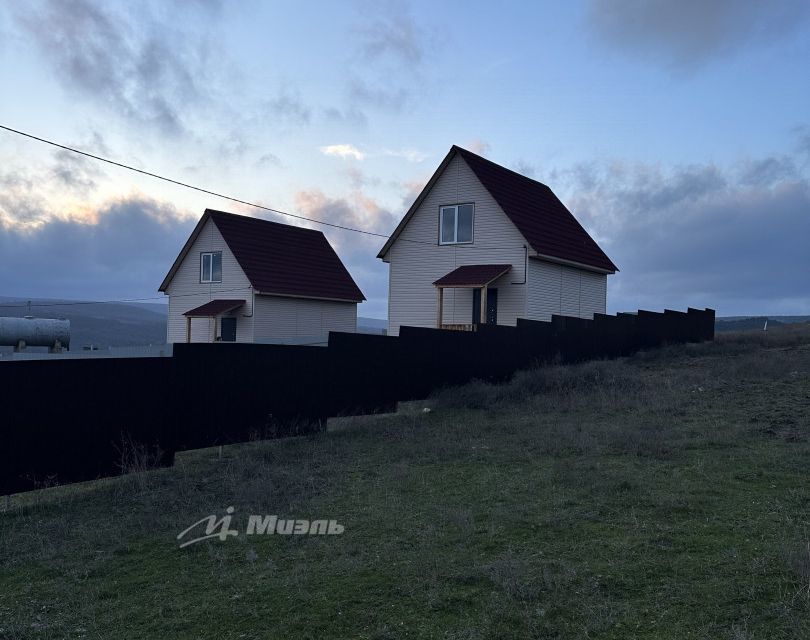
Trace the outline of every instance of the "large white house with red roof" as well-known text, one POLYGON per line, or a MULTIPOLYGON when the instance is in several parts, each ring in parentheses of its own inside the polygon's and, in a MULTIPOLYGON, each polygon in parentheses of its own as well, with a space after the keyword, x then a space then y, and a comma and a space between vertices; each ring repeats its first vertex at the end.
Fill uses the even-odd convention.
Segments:
POLYGON ((401 325, 464 329, 471 329, 481 322, 514 325, 518 318, 549 320, 552 314, 589 318, 606 311, 607 276, 619 270, 569 211, 547 186, 458 147, 453 146, 377 256, 389 265, 388 333, 397 336, 401 325))
POLYGON ((357 324, 357 304, 366 299, 324 235, 319 231, 218 211, 207 208, 158 289, 169 296, 167 331, 167 342, 268 342, 314 340, 319 341, 331 331, 355 332, 357 324))

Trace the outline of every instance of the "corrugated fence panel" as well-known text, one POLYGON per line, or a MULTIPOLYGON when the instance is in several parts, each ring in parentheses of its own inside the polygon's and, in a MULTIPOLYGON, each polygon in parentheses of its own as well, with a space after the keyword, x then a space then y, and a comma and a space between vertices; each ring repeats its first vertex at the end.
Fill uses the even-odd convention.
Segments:
POLYGON ((130 442, 163 452, 155 462, 170 465, 176 450, 307 433, 322 429, 328 416, 392 411, 398 401, 424 398, 437 389, 479 379, 496 382, 509 378, 517 369, 549 361, 575 362, 593 358, 617 357, 662 344, 714 339, 714 310, 689 309, 687 313, 672 311, 657 313, 640 310, 637 314, 595 315, 593 320, 553 314, 550 322, 519 319, 516 327, 481 325, 475 333, 402 326, 399 337, 330 332, 328 347, 244 344, 175 344, 172 358, 117 358, 10 362, 0 363, 0 385, 5 401, 0 429, 0 494, 36 488, 44 483, 85 480, 119 473, 130 442))

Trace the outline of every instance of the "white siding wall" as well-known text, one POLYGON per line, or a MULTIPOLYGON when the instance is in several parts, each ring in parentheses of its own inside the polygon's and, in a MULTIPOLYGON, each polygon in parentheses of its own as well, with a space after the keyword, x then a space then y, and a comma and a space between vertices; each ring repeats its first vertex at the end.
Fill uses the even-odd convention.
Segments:
MULTIPOLYGON (((167 288, 169 299, 167 327, 167 343, 186 342, 186 319, 183 313, 214 299, 245 299, 247 304, 235 312, 237 319, 237 342, 253 342, 252 292, 251 285, 214 223, 210 219, 205 225, 181 264, 167 288), (222 251, 222 283, 200 283, 200 252, 222 251)), ((192 322, 192 342, 210 342, 213 335, 213 320, 206 318, 194 318, 192 322)))
POLYGON ((266 339, 325 336, 330 331, 356 332, 357 322, 357 303, 327 301, 275 296, 257 295, 255 299, 255 308, 254 333, 257 341, 266 339))
POLYGON ((535 259, 529 259, 528 319, 549 321, 554 314, 587 318, 592 318, 594 313, 605 313, 607 275, 535 259))
MULTIPOLYGON (((398 335, 400 325, 435 327, 437 318, 437 292, 432 283, 458 266, 470 264, 512 264, 512 270, 493 284, 498 290, 498 324, 515 325, 517 317, 526 317, 526 286, 524 282, 525 240, 460 156, 456 156, 437 181, 388 253, 386 260, 390 262, 389 283, 389 334, 398 335), (474 202, 474 243, 470 245, 438 245, 439 209, 440 205, 474 202)), ((470 323, 472 316, 472 290, 445 289, 443 321, 447 323, 470 323)))

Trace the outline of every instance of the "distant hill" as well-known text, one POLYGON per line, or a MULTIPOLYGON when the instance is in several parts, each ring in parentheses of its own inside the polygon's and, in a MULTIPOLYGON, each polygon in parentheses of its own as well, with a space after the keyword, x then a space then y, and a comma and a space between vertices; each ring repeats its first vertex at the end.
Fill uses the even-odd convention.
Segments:
POLYGON ((71 350, 80 350, 83 346, 93 345, 103 349, 112 346, 135 346, 166 343, 166 305, 142 303, 102 303, 71 300, 31 299, 32 306, 29 312, 25 299, 0 297, 0 316, 15 317, 22 317, 29 314, 41 318, 55 318, 71 320, 71 350))
MULTIPOLYGON (((50 299, 30 299, 32 305, 29 313, 26 299, 0 296, 0 316, 21 317, 30 314, 36 317, 66 319, 71 321, 71 350, 79 350, 86 346, 92 345, 102 349, 112 346, 135 346, 164 344, 166 340, 167 305, 158 303, 105 303, 50 299)), ((358 317, 358 330, 370 333, 382 333, 387 327, 387 320, 358 317)), ((10 351, 11 347, 0 347, 10 351)))
POLYGON ((788 324, 801 323, 810 321, 810 316, 753 316, 751 317, 725 317, 717 318, 715 324, 715 328, 717 332, 732 331, 744 331, 763 330, 766 320, 769 328, 788 324))
POLYGON ((358 316, 357 323, 358 332, 365 333, 383 334, 387 331, 388 325, 387 320, 358 316))

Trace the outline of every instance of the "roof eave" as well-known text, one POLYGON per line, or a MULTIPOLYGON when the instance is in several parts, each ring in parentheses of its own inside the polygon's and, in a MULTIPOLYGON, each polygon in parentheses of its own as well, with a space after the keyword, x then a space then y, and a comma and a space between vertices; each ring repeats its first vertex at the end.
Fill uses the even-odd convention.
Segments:
POLYGON ((258 295, 291 298, 338 302, 359 304, 367 300, 365 296, 361 293, 359 298, 318 297, 318 296, 299 295, 256 290, 254 294, 258 295))
POLYGON ((534 251, 536 252, 529 257, 537 259, 556 263, 606 274, 613 274, 619 271, 618 267, 612 270, 579 262, 568 260, 545 254, 534 251))

